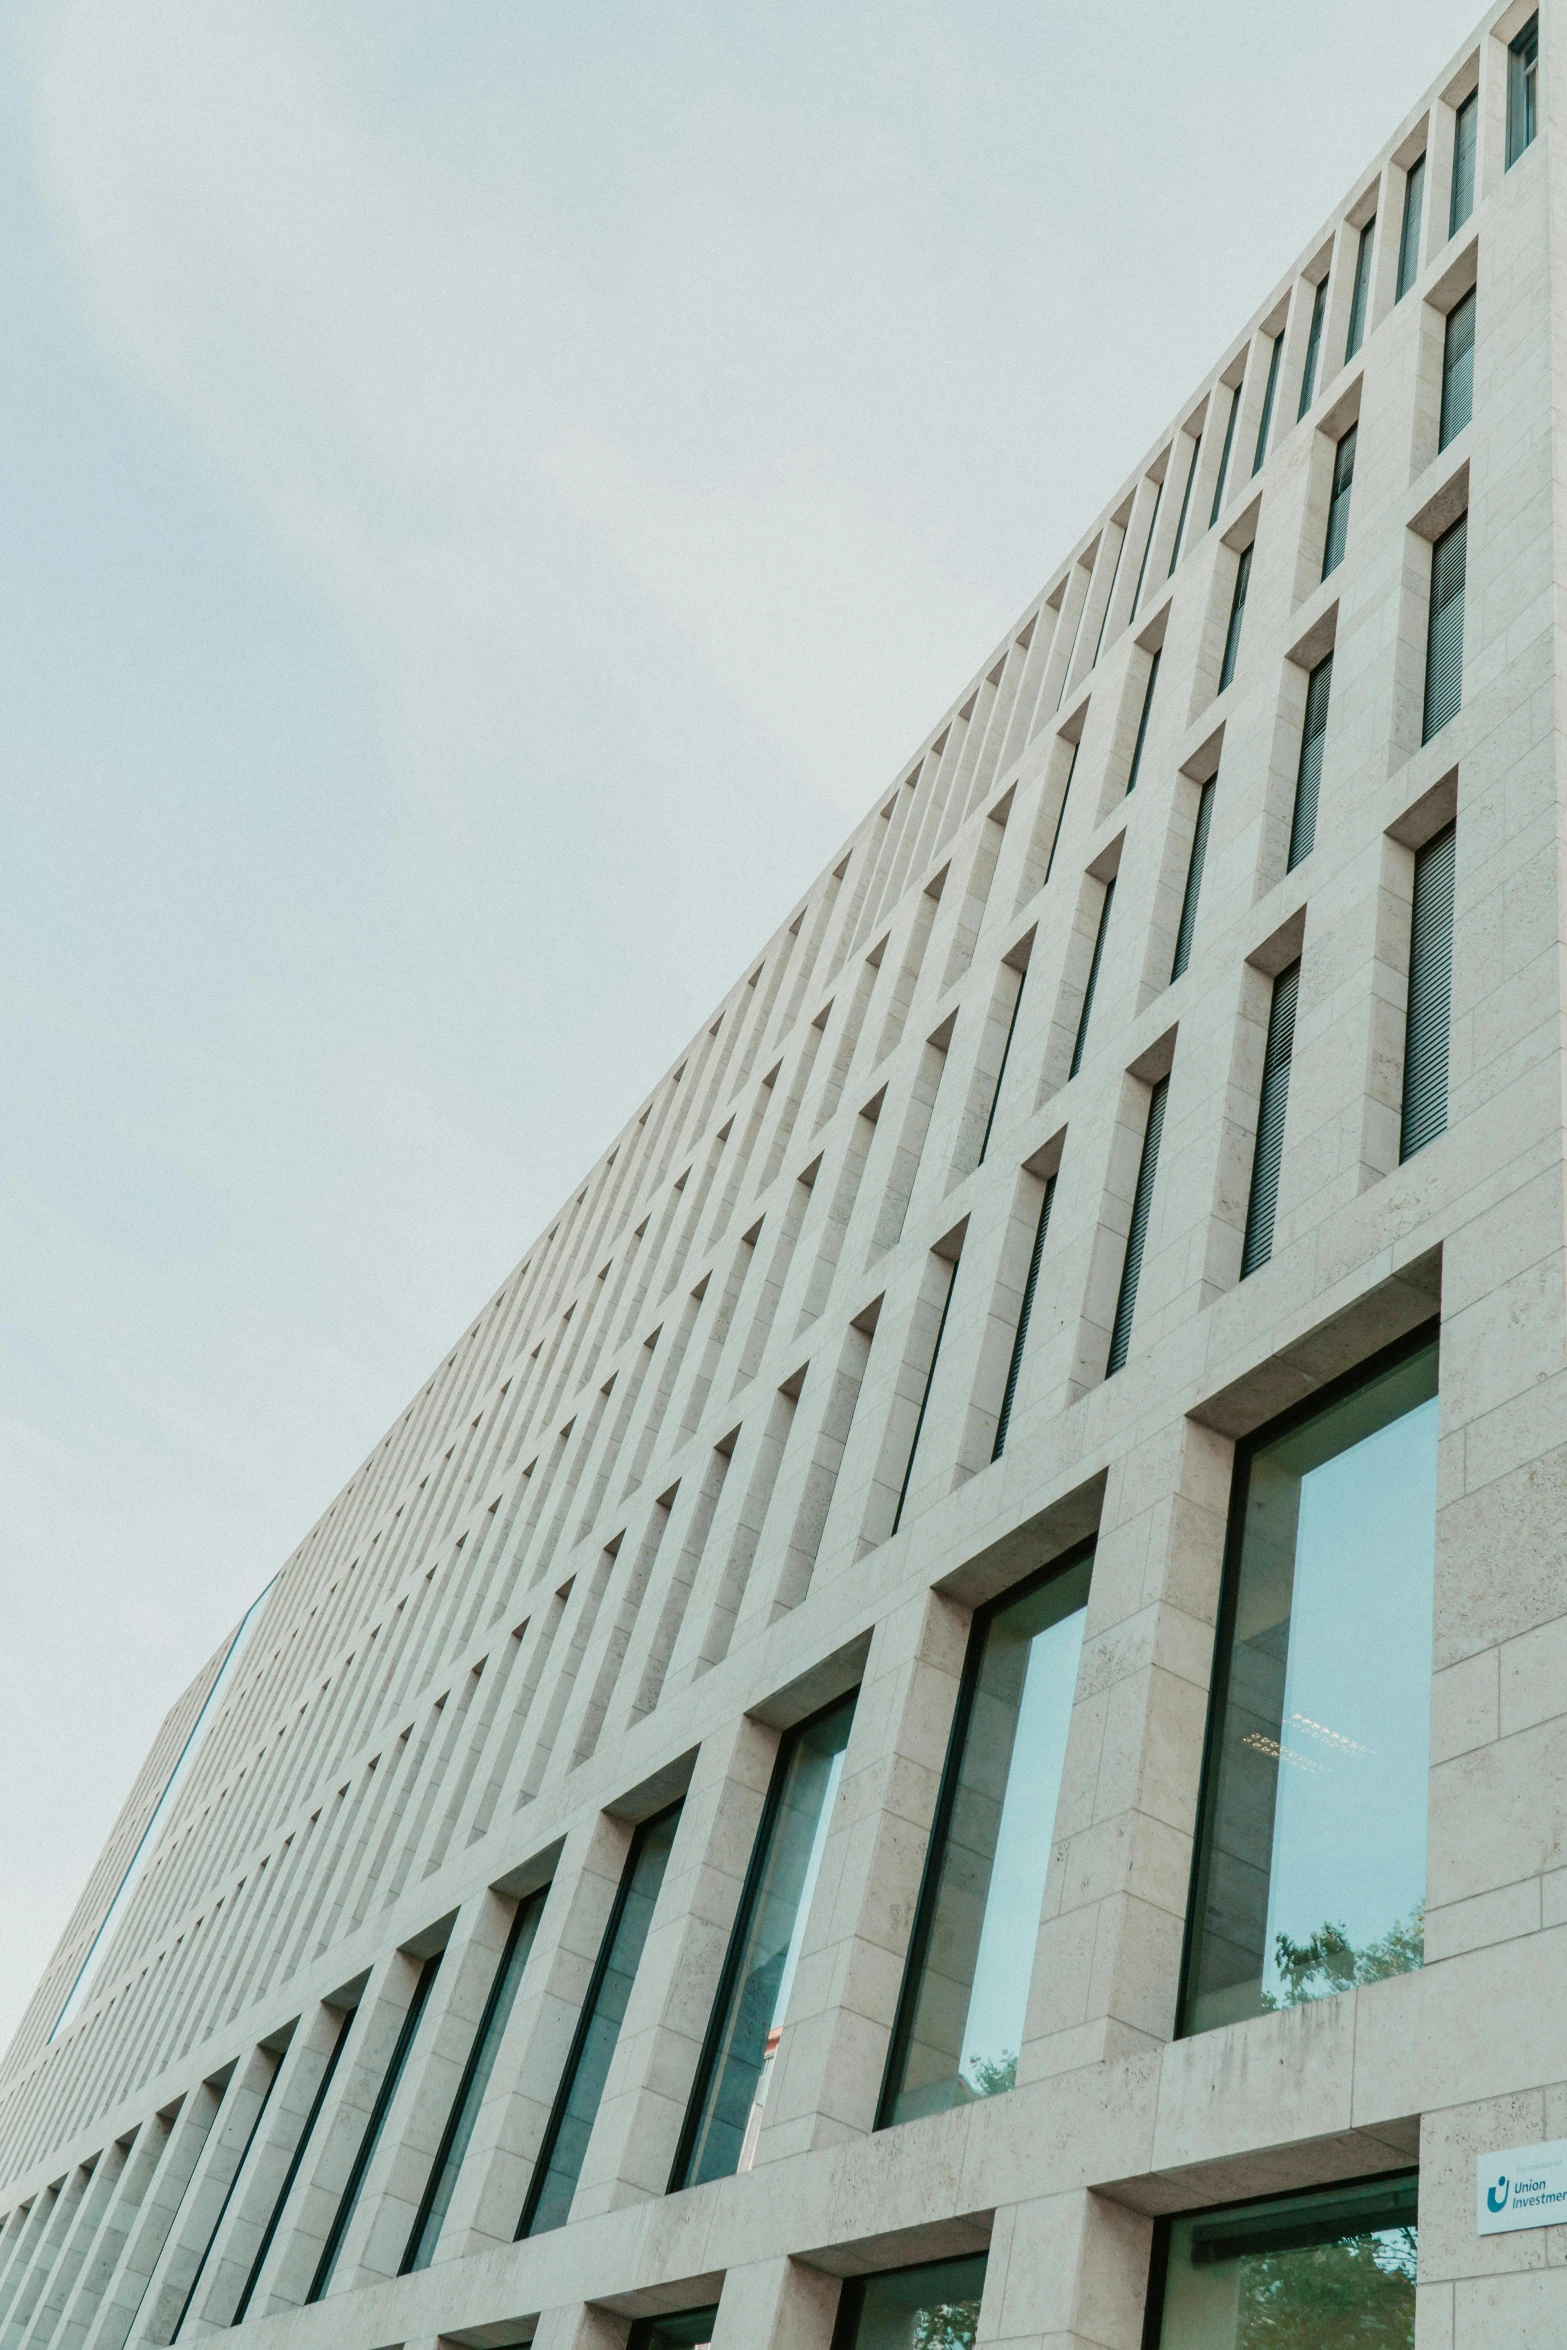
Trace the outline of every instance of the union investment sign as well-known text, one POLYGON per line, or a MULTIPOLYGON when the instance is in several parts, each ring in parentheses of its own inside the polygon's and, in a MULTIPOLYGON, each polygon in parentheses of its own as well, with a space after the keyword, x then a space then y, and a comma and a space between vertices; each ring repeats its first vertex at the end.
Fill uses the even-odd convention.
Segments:
POLYGON ((1479 2154, 1476 2158, 1476 2206, 1478 2234, 1489 2235, 1540 2227, 1567 2219, 1567 2139, 1479 2154))

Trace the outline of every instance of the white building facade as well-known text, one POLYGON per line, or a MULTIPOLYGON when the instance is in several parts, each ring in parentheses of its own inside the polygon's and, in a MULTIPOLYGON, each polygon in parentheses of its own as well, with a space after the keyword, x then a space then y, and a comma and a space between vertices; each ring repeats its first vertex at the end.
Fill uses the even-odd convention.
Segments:
POLYGON ((1542 2350, 1566 2340, 1567 1942, 1567 849, 1562 608, 1567 579, 1567 170, 1549 171, 1567 83, 1567 0, 1491 13, 719 1008, 169 1716, 0 2073, 0 2350, 122 2350, 231 2332, 280 2349, 947 2350, 1239 2350, 1261 2342, 1542 2350))

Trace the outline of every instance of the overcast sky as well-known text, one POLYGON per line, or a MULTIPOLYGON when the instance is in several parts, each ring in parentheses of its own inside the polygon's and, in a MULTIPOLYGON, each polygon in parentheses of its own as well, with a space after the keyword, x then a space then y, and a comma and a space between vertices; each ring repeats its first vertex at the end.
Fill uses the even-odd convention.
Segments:
POLYGON ((162 1713, 836 846, 1470 27, 1475 0, 1248 1, 789 0, 23 0, 0 16, 0 595, 5 1282, 0 1438, 11 1521, 0 1654, 0 2040, 9 2033, 162 1713))

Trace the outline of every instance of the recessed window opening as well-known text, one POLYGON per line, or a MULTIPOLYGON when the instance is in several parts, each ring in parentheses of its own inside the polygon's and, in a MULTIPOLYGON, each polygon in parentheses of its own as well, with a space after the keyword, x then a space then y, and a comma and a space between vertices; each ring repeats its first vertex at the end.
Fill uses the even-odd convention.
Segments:
POLYGON ((1254 476, 1261 468, 1266 457, 1284 338, 1283 329, 1272 339, 1262 412, 1257 438, 1252 472, 1254 476))
POLYGON ((976 1164, 984 1164, 994 1126, 1027 980, 1027 966, 1017 974, 1018 982, 976 1164))
POLYGON ((1127 1361, 1161 1145, 1169 1082, 1165 1076, 1150 1089, 1147 1118, 1125 1254, 1110 1343, 1106 1376, 1114 1376, 1127 1361))
POLYGON ((353 2008, 338 2015, 332 2042, 300 2134, 293 2151, 229 2324, 237 2328, 245 2317, 301 2169, 309 2151, 357 2010, 353 2008))
POLYGON ((1461 704, 1467 557, 1467 517, 1465 513, 1435 543, 1433 548, 1422 741, 1427 743, 1458 714, 1461 704))
POLYGON ((1511 167, 1532 143, 1537 133, 1538 18, 1536 14, 1509 46, 1508 62, 1507 133, 1507 169, 1511 167))
POLYGON ((1156 2237, 1150 2296, 1161 2317, 1151 2350, 1241 2350, 1264 2341, 1380 2345, 1414 2344, 1418 2231, 1418 2174, 1406 2173, 1166 2221, 1156 2237))
POLYGON ((823 1856, 858 1694, 856 1690, 784 1734, 775 1763, 670 2183, 671 2192, 751 2169, 768 2091, 773 2076, 809 1910, 823 1856))
POLYGON ((1069 1080, 1079 1073, 1086 1047, 1093 1006, 1116 886, 1114 877, 1105 883, 1093 948, 1078 1023, 1069 1070, 1069 1080))
POLYGON ((1419 245, 1424 193, 1426 158, 1423 152, 1410 167, 1406 175, 1396 284, 1395 301, 1401 300, 1419 275, 1419 245))
POLYGON ((1242 1280, 1269 1261, 1272 1251, 1287 1105, 1300 967, 1298 959, 1275 978, 1272 991, 1241 1267, 1242 1280))
POLYGON ((282 2068, 282 2056, 277 2056, 269 2073, 237 2164, 225 2191, 185 2294, 169 2338, 170 2344, 177 2343, 201 2282, 211 2252, 248 2162, 282 2068))
POLYGON ((1437 1339, 1429 1327, 1237 1447, 1179 2028, 1193 2034, 1418 1968, 1423 1959, 1437 1458, 1437 1339))
POLYGON ((1444 450, 1472 419, 1476 300, 1475 289, 1471 288, 1447 315, 1445 325, 1439 448, 1444 450))
POLYGON ((1217 781, 1217 773, 1201 785, 1170 975, 1171 984, 1184 974, 1190 962, 1217 781))
POLYGON ((1167 456, 1166 473, 1156 484, 1154 502, 1140 562, 1129 614, 1129 621, 1134 618, 1139 607, 1156 532, 1169 461, 1167 456))
POLYGON ((889 1535, 897 1535, 908 1498, 946 1329, 958 1268, 958 1260, 954 1259, 950 1264, 933 1344, 923 1383, 920 1401, 889 1535))
POLYGON ((1241 551, 1236 572, 1219 679, 1219 693, 1224 692, 1233 680, 1238 653, 1253 557, 1254 542, 1241 551))
POLYGON ((384 2072, 333 2217, 306 2299, 309 2304, 327 2296, 347 2232, 419 2028, 443 1955, 439 1951, 422 1961, 389 2063, 384 2072))
POLYGON ((1162 655, 1162 647, 1153 652, 1148 672, 1131 763, 1126 788, 1128 795, 1135 788, 1140 768, 1162 655))
POLYGON ((1220 462, 1210 514, 1209 529, 1216 523, 1222 507, 1232 450, 1235 427, 1240 404, 1242 385, 1238 384, 1231 388, 1229 410, 1221 452, 1220 462))
POLYGON ((1452 173, 1449 220, 1449 237, 1453 236, 1470 218, 1474 207, 1476 157, 1478 124, 1478 90, 1471 92, 1456 110, 1454 121, 1452 173))
POLYGON ((1053 1173, 1046 1181, 1028 1266, 991 1455, 992 1460, 1000 1458, 1004 1450, 1021 1371, 1042 1256, 1047 1235, 1057 1178, 1053 1173))
POLYGON ((884 2127, 952 2108, 1014 2088, 1051 1852, 1094 1556, 1090 1544, 975 1613, 902 1987, 878 2121, 884 2127))
POLYGON ((1351 492, 1353 483, 1359 424, 1352 424, 1336 445, 1321 577, 1326 578, 1342 563, 1346 551, 1351 492))
POLYGON ((1333 656, 1331 652, 1309 674, 1302 734, 1296 781, 1287 869, 1292 872, 1314 848, 1325 736, 1331 693, 1333 656))
POLYGON ((1311 406, 1316 392, 1320 358, 1322 333, 1330 278, 1326 274, 1315 286, 1297 418, 1303 418, 1311 406))
POLYGON ((1050 880, 1081 747, 1081 738, 1071 745, 1071 755, 1060 807, 1056 821, 1041 888, 1047 886, 1050 880))
POLYGON ((1456 845, 1456 828, 1451 824, 1418 851, 1415 861, 1401 1126, 1400 1161, 1405 1161, 1447 1130, 1450 1037, 1451 973, 1456 845))
POLYGON ((709 2350, 718 2314, 718 2304, 704 2308, 642 2320, 632 2328, 626 2350, 709 2350))
POLYGON ((1186 477, 1173 545, 1167 570, 1167 577, 1172 576, 1180 558, 1192 491, 1196 479, 1202 442, 1202 434, 1200 430, 1192 439, 1191 455, 1186 477))
POLYGON ((1367 322, 1376 222, 1374 214, 1359 231, 1350 314, 1344 355, 1345 365, 1354 358, 1362 346, 1367 322))
POLYGON ((976 2340, 986 2268, 986 2256, 981 2254, 845 2281, 830 2350, 969 2350, 976 2340))

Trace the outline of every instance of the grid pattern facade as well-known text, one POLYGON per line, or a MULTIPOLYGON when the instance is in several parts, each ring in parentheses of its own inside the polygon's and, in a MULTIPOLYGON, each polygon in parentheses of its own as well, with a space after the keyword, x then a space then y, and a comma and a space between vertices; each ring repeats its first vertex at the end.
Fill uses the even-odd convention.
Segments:
POLYGON ((1563 0, 1547 0, 1525 83, 1522 5, 1491 14, 281 1571, 264 1604, 173 1707, 0 2071, 0 2350, 112 2350, 221 2332, 344 2350, 460 2344, 610 2350, 663 2313, 701 2312, 717 2350, 829 2350, 878 2294, 840 2281, 936 2260, 977 2277, 979 2342, 1139 2350, 1171 2238, 1163 2216, 1418 2169, 1420 2345, 1567 2340, 1567 2277, 1541 2233, 1475 2238, 1475 2153, 1567 2132, 1567 1408, 1558 543, 1567 513, 1554 427, 1567 187, 1550 154, 1563 0), (1182 1998, 1236 1443, 1430 1323, 1441 1342, 1424 1965, 1201 2031, 1182 1998), (916 1916, 929 1943, 931 1863, 973 1623, 1041 1568, 1092 1559, 1011 2076, 909 2116, 887 2085, 916 1916), (781 1750, 827 1775, 760 2112, 737 2170, 678 2186, 754 1881, 781 1750), (539 2165, 573 2147, 560 2226, 516 2232, 556 2191, 539 2165), (840 1750, 796 1734, 858 1690, 840 1750), (1418 907, 1417 875, 1446 872, 1445 926, 1418 907))

